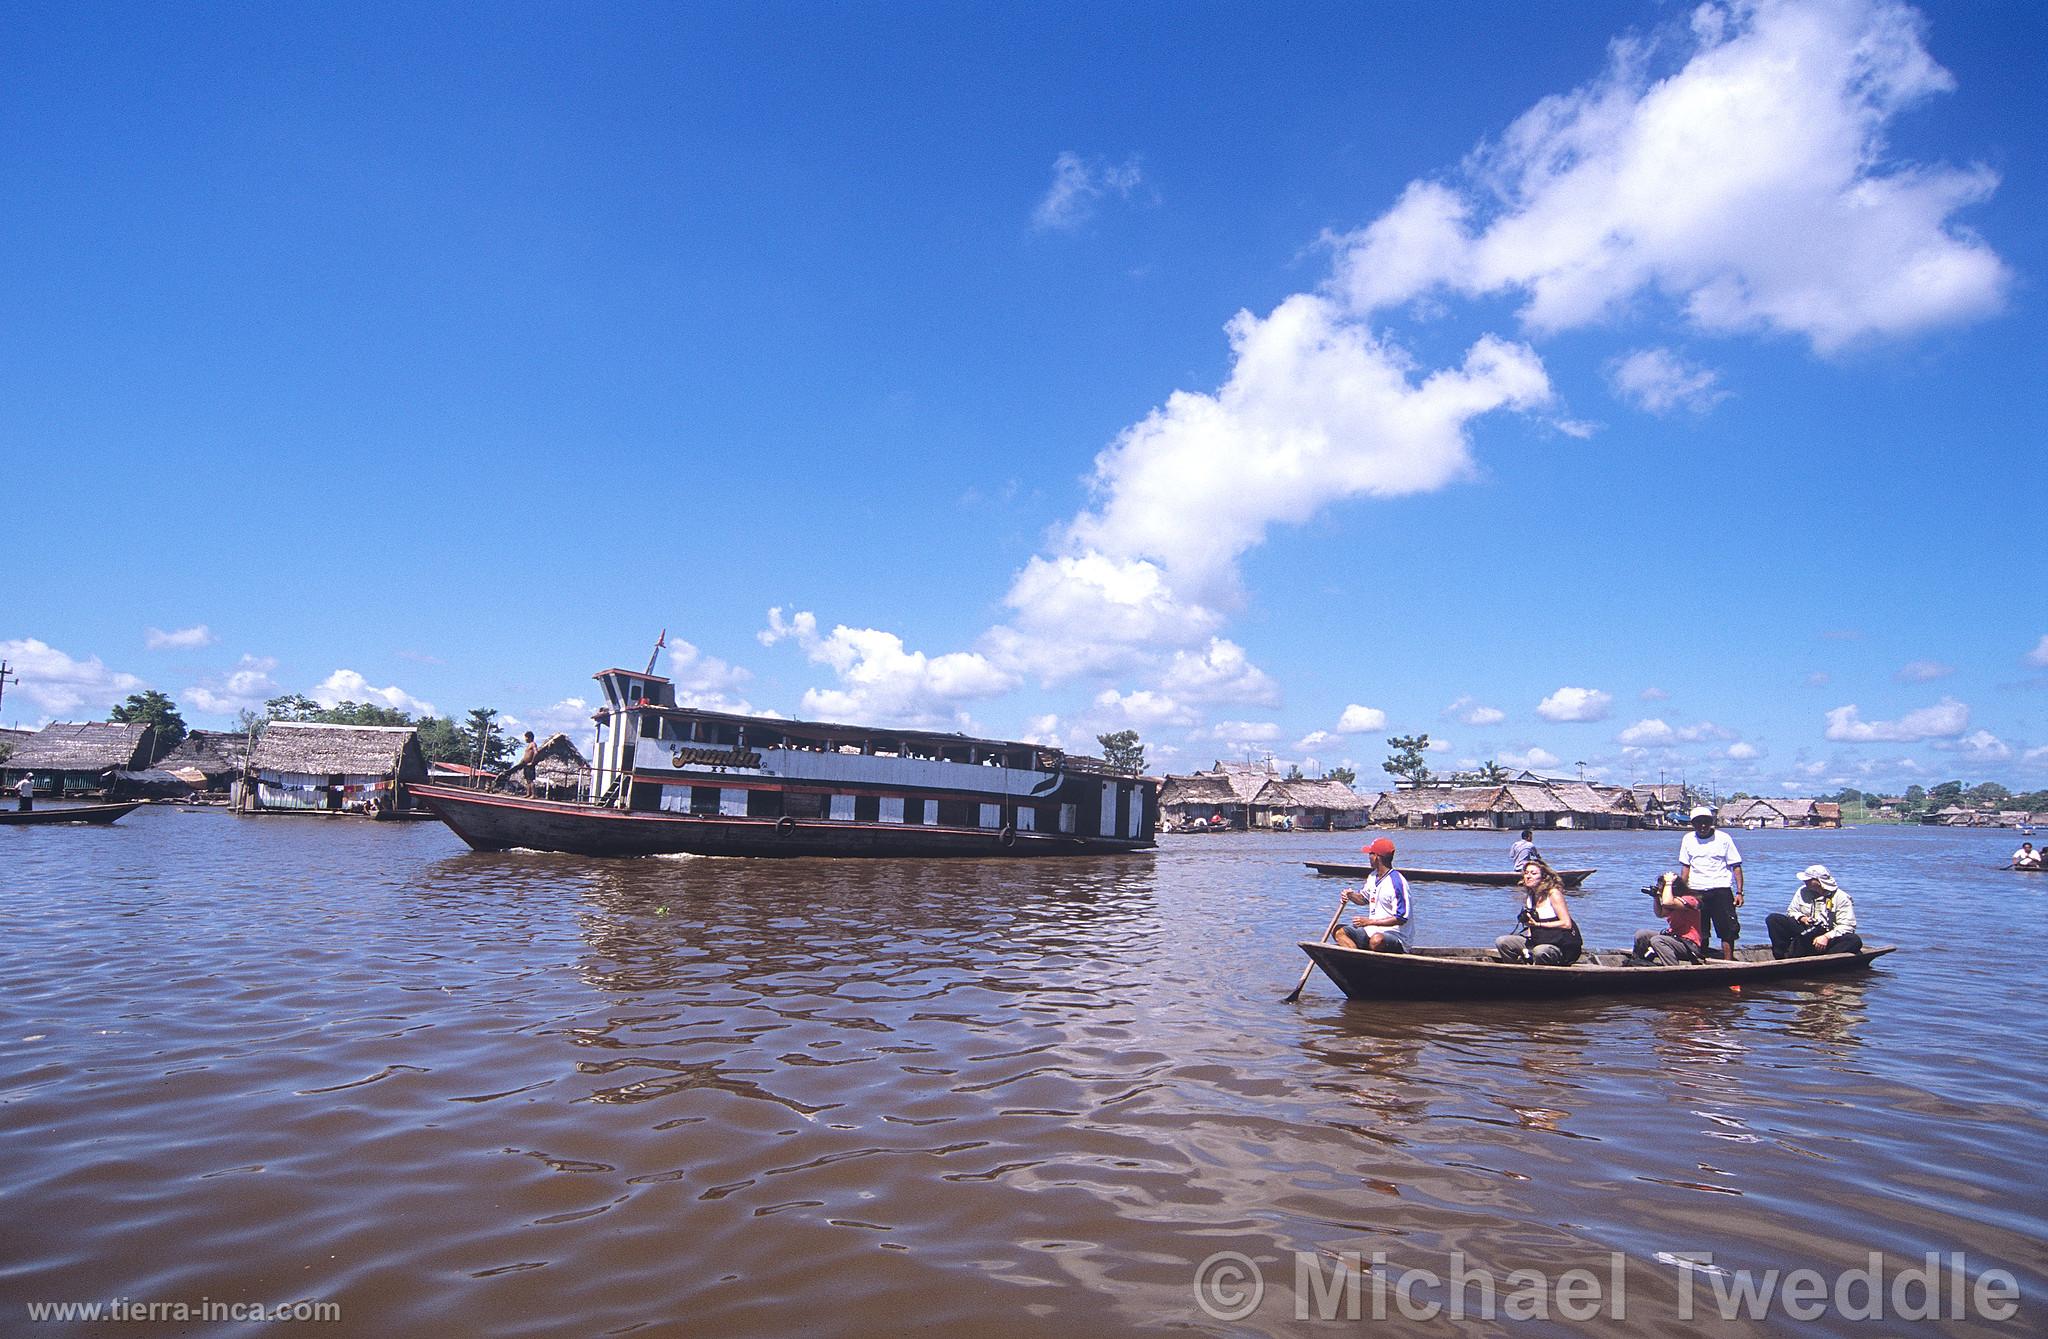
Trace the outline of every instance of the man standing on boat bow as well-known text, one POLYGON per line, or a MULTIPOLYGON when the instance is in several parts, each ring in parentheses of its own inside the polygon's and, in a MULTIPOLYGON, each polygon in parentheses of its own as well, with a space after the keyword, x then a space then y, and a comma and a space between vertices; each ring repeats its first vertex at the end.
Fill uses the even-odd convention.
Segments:
POLYGON ((33 808, 33 782, 30 774, 24 773, 15 786, 18 799, 18 812, 31 812, 33 808))
POLYGON ((1713 933, 1720 937, 1723 959, 1732 960, 1741 925, 1735 911, 1743 904, 1744 877, 1741 854, 1727 832, 1717 832, 1715 810, 1703 805, 1693 808, 1690 814, 1692 829, 1681 841, 1679 860, 1688 890, 1699 899, 1703 945, 1713 933))
POLYGON ((1383 836, 1362 849, 1370 857, 1372 872, 1359 889, 1344 889, 1344 901, 1365 907, 1368 914, 1352 917, 1350 928, 1339 927, 1334 933, 1334 942, 1341 947, 1400 953, 1407 952, 1406 934, 1411 912, 1407 879, 1393 868, 1394 843, 1383 836))

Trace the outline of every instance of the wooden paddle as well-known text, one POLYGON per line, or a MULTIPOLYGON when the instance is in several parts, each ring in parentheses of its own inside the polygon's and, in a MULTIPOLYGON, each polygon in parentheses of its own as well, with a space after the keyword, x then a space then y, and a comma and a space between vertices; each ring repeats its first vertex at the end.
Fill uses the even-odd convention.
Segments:
MULTIPOLYGON (((1297 1002, 1307 983, 1316 964, 1312 960, 1304 969, 1301 977, 1296 986, 1288 995, 1284 996, 1282 1002, 1289 1003, 1297 1002)), ((1348 896, 1340 896, 1340 902, 1323 935, 1317 942, 1326 942, 1335 930, 1349 902, 1348 896)))

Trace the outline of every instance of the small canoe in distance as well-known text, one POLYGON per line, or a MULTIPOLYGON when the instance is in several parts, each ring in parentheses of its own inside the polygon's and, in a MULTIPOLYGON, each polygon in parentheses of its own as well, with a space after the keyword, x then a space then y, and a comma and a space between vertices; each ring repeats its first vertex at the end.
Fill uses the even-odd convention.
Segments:
POLYGON ((25 813, 10 809, 0 810, 0 826, 19 826, 85 824, 103 825, 110 824, 139 807, 142 800, 123 802, 33 809, 25 813))
POLYGON ((1401 955, 1343 948, 1333 944, 1303 942, 1299 945, 1348 998, 1379 1000, 1475 1000, 1628 996, 1745 985, 1777 985, 1861 972, 1877 958, 1895 951, 1895 946, 1866 947, 1857 953, 1830 953, 1778 960, 1765 948, 1738 950, 1738 959, 1671 966, 1627 966, 1628 953, 1617 951, 1590 952, 1570 967, 1505 963, 1489 948, 1420 948, 1401 955))
MULTIPOLYGON (((1484 886, 1511 886, 1520 881, 1520 871, 1461 871, 1397 867, 1409 882, 1455 883, 1484 886)), ((1338 863, 1304 862, 1319 875, 1364 878, 1372 873, 1372 866, 1338 863)), ((1577 888, 1597 870, 1593 869, 1555 870, 1566 888, 1577 888)))

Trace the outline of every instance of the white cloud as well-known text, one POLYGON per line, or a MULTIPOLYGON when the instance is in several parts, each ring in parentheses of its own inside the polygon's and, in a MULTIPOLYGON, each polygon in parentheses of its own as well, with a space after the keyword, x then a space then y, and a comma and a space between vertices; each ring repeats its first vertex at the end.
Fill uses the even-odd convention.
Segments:
POLYGON ((1013 623, 994 626, 980 639, 983 652, 996 666, 1049 684, 1081 674, 1127 669, 1147 662, 1154 648, 1198 645, 1210 638, 1224 619, 1218 611, 1179 596, 1158 564, 1142 558, 1116 559, 1092 552, 1051 558, 1034 556, 1015 578, 1004 602, 1014 611, 1013 623))
POLYGON ((1061 730, 1062 722, 1058 714, 1042 714, 1031 717, 1027 722, 1024 730, 1018 737, 1021 742, 1032 743, 1050 747, 1063 747, 1061 730))
POLYGON ((272 657, 259 657, 245 653, 231 672, 185 689, 182 698, 199 711, 219 716, 232 716, 245 709, 254 711, 260 708, 270 699, 284 694, 284 689, 270 676, 278 662, 272 657))
POLYGON ((1317 730, 1309 733, 1296 743, 1295 748, 1303 753, 1313 753, 1334 745, 1342 745, 1342 737, 1329 731, 1317 730))
POLYGON ((1560 687, 1557 691, 1542 700, 1536 710, 1545 719, 1556 722, 1589 722, 1604 719, 1612 700, 1611 695, 1601 690, 1575 687, 1560 687))
POLYGON ((1387 717, 1383 711, 1357 704, 1349 704, 1341 714, 1335 731, 1340 734, 1352 734, 1378 731, 1385 727, 1387 717))
POLYGON ((1731 760, 1743 761, 1757 759, 1764 755, 1758 747, 1747 742, 1738 741, 1728 747, 1724 755, 1731 760))
POLYGON ((1718 373, 1689 363, 1665 348, 1636 350, 1611 362, 1606 370, 1610 386, 1616 397, 1658 416, 1680 408, 1704 414, 1725 398, 1727 393, 1718 387, 1718 373))
POLYGON ((1097 709, 1121 719, 1136 727, 1153 728, 1162 725, 1190 725, 1196 723, 1194 713, 1167 695, 1149 690, 1138 690, 1124 695, 1113 689, 1105 689, 1094 698, 1097 709))
POLYGON ((1499 761, 1510 769, 1540 771, 1558 766, 1560 761, 1558 757, 1539 747, 1532 747, 1523 753, 1504 752, 1499 755, 1499 761))
POLYGON ((0 658, 8 661, 19 678, 10 688, 54 717, 103 717, 106 711, 129 695, 147 688, 146 681, 132 674, 111 670, 95 655, 79 660, 35 638, 0 641, 0 658))
POLYGON ((1827 711, 1824 737, 1832 741, 1861 742, 1911 742, 1960 736, 1968 729, 1970 714, 1968 706, 1948 696, 1934 705, 1909 712, 1896 721, 1861 721, 1858 707, 1852 704, 1827 711))
POLYGON ((1642 41, 1616 42, 1606 71, 1590 85, 1542 100, 1465 164, 1462 186, 1416 181, 1389 212, 1363 230, 1338 239, 1337 287, 1356 313, 1368 313, 1436 292, 1523 295, 1522 321, 1534 331, 1561 331, 1605 321, 1650 292, 1670 299, 1699 330, 1793 332, 1824 353, 1859 339, 1899 335, 1980 317, 2000 308, 2011 276, 2005 263, 1951 216, 1991 195, 1997 183, 1991 170, 1896 163, 1886 152, 1886 130, 1899 111, 1954 84, 1922 46, 1919 15, 1892 1, 1710 3, 1694 8, 1684 66, 1659 78, 1663 50, 1642 41))
POLYGON ((663 669, 672 682, 678 705, 743 714, 760 714, 738 692, 752 677, 750 672, 716 657, 708 656, 687 640, 677 639, 667 642, 668 657, 663 669))
POLYGON ((577 747, 588 753, 595 739, 595 725, 591 718, 593 709, 589 700, 579 697, 565 697, 549 705, 531 710, 522 717, 507 713, 500 718, 506 730, 533 730, 540 741, 556 733, 566 734, 577 747))
POLYGON ((1648 718, 1639 721, 1621 731, 1617 737, 1618 742, 1626 746, 1642 748, 1655 747, 1668 747, 1676 742, 1676 732, 1662 719, 1648 718))
POLYGON ((1471 473, 1467 422, 1499 408, 1533 408, 1553 395, 1542 365, 1529 348, 1486 335, 1470 347, 1461 366, 1413 380, 1411 359, 1321 298, 1297 293, 1263 318, 1241 311, 1228 325, 1235 366, 1216 395, 1179 391, 1097 457, 1092 483, 1100 500, 1068 527, 1075 551, 1157 561, 1182 595, 1213 605, 1235 593, 1235 559, 1260 543, 1273 523, 1304 523, 1330 502, 1361 496, 1390 497, 1432 491, 1471 473))
POLYGON ((1645 718, 1622 730, 1616 740, 1625 746, 1635 748, 1667 748, 1682 744, 1734 738, 1733 732, 1711 722, 1702 722, 1689 726, 1675 727, 1658 718, 1645 718))
POLYGON ((1468 695, 1460 697, 1446 706, 1441 714, 1447 719, 1453 719, 1474 727, 1483 727, 1497 724, 1505 720, 1505 713, 1499 709, 1479 704, 1475 698, 1468 695))
POLYGON ((1452 750, 1453 746, 1450 740, 1432 737, 1425 747, 1426 751, 1436 753, 1446 753, 1452 750))
POLYGON ((1917 660, 1908 663, 1899 670, 1895 677, 1902 682, 1920 683, 1933 681, 1955 674, 1955 666, 1929 660, 1917 660))
POLYGON ((1831 682, 1831 675, 1824 671, 1815 671, 1808 674, 1805 682, 1810 686, 1825 686, 1831 682))
POLYGON ((415 697, 396 686, 376 687, 354 669, 338 668, 313 689, 309 695, 324 706, 334 706, 345 701, 374 704, 409 712, 419 717, 439 714, 433 704, 415 697))
POLYGON ((2012 757, 2011 747, 1990 731, 1981 728, 1952 741, 1941 741, 1931 744, 1932 748, 1961 754, 1978 761, 2000 761, 2012 757))
POLYGON ((2048 744, 2027 750, 2023 755, 2023 761, 2030 763, 2048 761, 2048 744))
POLYGON ((202 648, 214 644, 217 640, 205 624, 190 627, 167 632, 152 626, 146 630, 145 643, 148 650, 173 650, 202 648))
POLYGON ((1220 721, 1205 732, 1207 736, 1214 739, 1238 744, 1271 742, 1279 739, 1283 732, 1278 724, 1271 722, 1233 721, 1220 721))
POLYGON ((1671 696, 1669 692, 1659 687, 1653 686, 1643 689, 1639 694, 1639 700, 1644 702, 1661 701, 1668 700, 1671 696))
POLYGON ((1133 157, 1118 165, 1102 159, 1085 159, 1073 152, 1061 152, 1054 161, 1052 182, 1033 212, 1033 225, 1040 230, 1072 231, 1092 217, 1099 203, 1110 197, 1128 200, 1145 180, 1137 158, 1133 157))
POLYGON ((1278 686, 1268 674, 1249 662, 1242 647, 1224 638, 1211 638, 1206 649, 1198 652, 1176 651, 1159 683, 1161 691, 1189 701, 1225 701, 1274 706, 1279 700, 1278 686))
POLYGON ((958 652, 931 657, 905 648, 899 636, 877 629, 836 626, 829 635, 819 635, 816 617, 805 610, 785 619, 779 606, 768 611, 769 625, 758 637, 765 646, 787 638, 795 641, 810 661, 830 668, 841 683, 837 689, 806 689, 801 702, 805 716, 883 725, 930 726, 959 725, 962 703, 999 694, 1016 686, 1017 680, 978 653, 958 652))
POLYGON ((2040 641, 2025 657, 2025 663, 2031 666, 2039 668, 2048 668, 2048 635, 2043 635, 2040 641))

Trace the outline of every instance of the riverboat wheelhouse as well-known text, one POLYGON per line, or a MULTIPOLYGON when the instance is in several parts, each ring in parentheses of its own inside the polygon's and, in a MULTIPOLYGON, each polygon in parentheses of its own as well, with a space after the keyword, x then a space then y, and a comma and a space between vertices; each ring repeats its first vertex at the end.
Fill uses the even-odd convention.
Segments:
POLYGON ((434 786, 412 787, 460 837, 477 849, 535 848, 608 855, 679 853, 769 856, 1024 856, 1120 853, 1153 847, 1158 815, 1157 783, 1050 747, 943 733, 871 728, 740 715, 677 706, 671 681, 654 673, 612 668, 595 675, 605 698, 599 711, 590 803, 568 804, 434 786))

